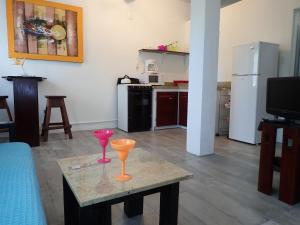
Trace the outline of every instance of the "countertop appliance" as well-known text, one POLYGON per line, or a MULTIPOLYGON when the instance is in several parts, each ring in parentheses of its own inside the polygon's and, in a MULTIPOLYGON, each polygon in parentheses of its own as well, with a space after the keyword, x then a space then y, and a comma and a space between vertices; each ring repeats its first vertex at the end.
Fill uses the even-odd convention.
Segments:
POLYGON ((149 131, 152 126, 152 86, 143 84, 121 84, 117 86, 118 92, 118 128, 124 131, 128 132, 149 131))
POLYGON ((145 73, 152 74, 158 74, 159 70, 158 72, 158 66, 156 60, 152 59, 147 59, 149 60, 145 60, 145 73))
POLYGON ((122 76, 124 77, 118 78, 117 84, 140 84, 140 83, 139 79, 131 77, 130 77, 127 75, 122 76))
POLYGON ((270 77, 276 77, 278 72, 279 45, 263 42, 255 43, 234 47, 233 66, 233 70, 231 92, 230 119, 229 130, 229 138, 235 140, 252 144, 256 144, 260 143, 260 133, 257 129, 262 118, 270 118, 266 111, 266 93, 267 79, 270 77))
POLYGON ((158 66, 156 60, 152 59, 147 59, 149 60, 145 60, 145 66, 144 73, 142 73, 139 77, 140 82, 144 84, 161 85, 163 85, 163 75, 159 73, 158 66))
POLYGON ((273 115, 283 117, 288 121, 295 120, 300 120, 300 103, 299 99, 300 93, 300 77, 281 77, 279 78, 269 78, 267 84, 267 105, 266 103, 267 112, 273 115))
POLYGON ((163 79, 163 75, 158 73, 157 74, 149 73, 144 73, 140 75, 139 79, 141 83, 145 84, 156 85, 162 85, 164 84, 163 79))

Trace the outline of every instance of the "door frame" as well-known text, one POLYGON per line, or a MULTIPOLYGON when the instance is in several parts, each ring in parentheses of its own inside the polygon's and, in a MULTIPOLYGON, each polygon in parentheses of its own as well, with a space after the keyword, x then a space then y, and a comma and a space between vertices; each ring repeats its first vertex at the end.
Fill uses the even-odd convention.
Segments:
POLYGON ((300 76, 300 71, 298 71, 298 74, 295 74, 296 58, 298 57, 300 64, 300 41, 298 47, 297 45, 297 41, 300 37, 298 37, 298 32, 300 32, 300 30, 298 31, 297 27, 299 26, 300 28, 300 8, 296 8, 295 10, 294 8, 293 21, 292 35, 291 46, 291 56, 290 75, 293 76, 300 76), (298 56, 297 54, 298 51, 298 56))

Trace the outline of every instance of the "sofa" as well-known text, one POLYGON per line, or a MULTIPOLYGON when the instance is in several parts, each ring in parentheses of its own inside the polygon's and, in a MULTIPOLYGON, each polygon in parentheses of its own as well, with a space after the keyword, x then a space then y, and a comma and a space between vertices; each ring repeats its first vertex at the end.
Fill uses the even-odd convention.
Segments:
POLYGON ((31 149, 26 143, 4 143, 0 145, 0 225, 46 225, 46 220, 41 200, 38 181, 33 160, 31 149))

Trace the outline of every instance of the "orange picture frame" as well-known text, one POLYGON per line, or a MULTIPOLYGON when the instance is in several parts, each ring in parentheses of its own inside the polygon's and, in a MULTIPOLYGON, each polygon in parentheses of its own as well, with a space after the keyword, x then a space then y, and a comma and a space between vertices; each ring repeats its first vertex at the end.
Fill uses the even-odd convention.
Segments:
POLYGON ((6 0, 7 23, 8 35, 8 52, 10 58, 21 58, 39 60, 62 61, 83 63, 83 11, 81 7, 73 6, 54 2, 39 0, 6 0))

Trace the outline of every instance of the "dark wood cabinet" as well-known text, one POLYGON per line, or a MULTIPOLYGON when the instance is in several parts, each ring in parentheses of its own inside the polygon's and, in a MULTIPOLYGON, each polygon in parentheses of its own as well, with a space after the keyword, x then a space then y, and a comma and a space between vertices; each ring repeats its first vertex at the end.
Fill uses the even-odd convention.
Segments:
POLYGON ((157 105, 156 120, 156 124, 158 127, 161 126, 168 126, 177 125, 178 121, 178 92, 158 92, 157 95, 157 105))
POLYGON ((187 126, 187 118, 188 102, 188 92, 180 92, 179 95, 179 125, 183 126, 187 126))
POLYGON ((38 82, 42 81, 46 78, 41 77, 29 76, 7 76, 3 78, 13 82, 14 100, 15 126, 15 140, 20 142, 24 142, 28 144, 33 147, 40 145, 39 132, 39 118, 38 95, 38 82))

